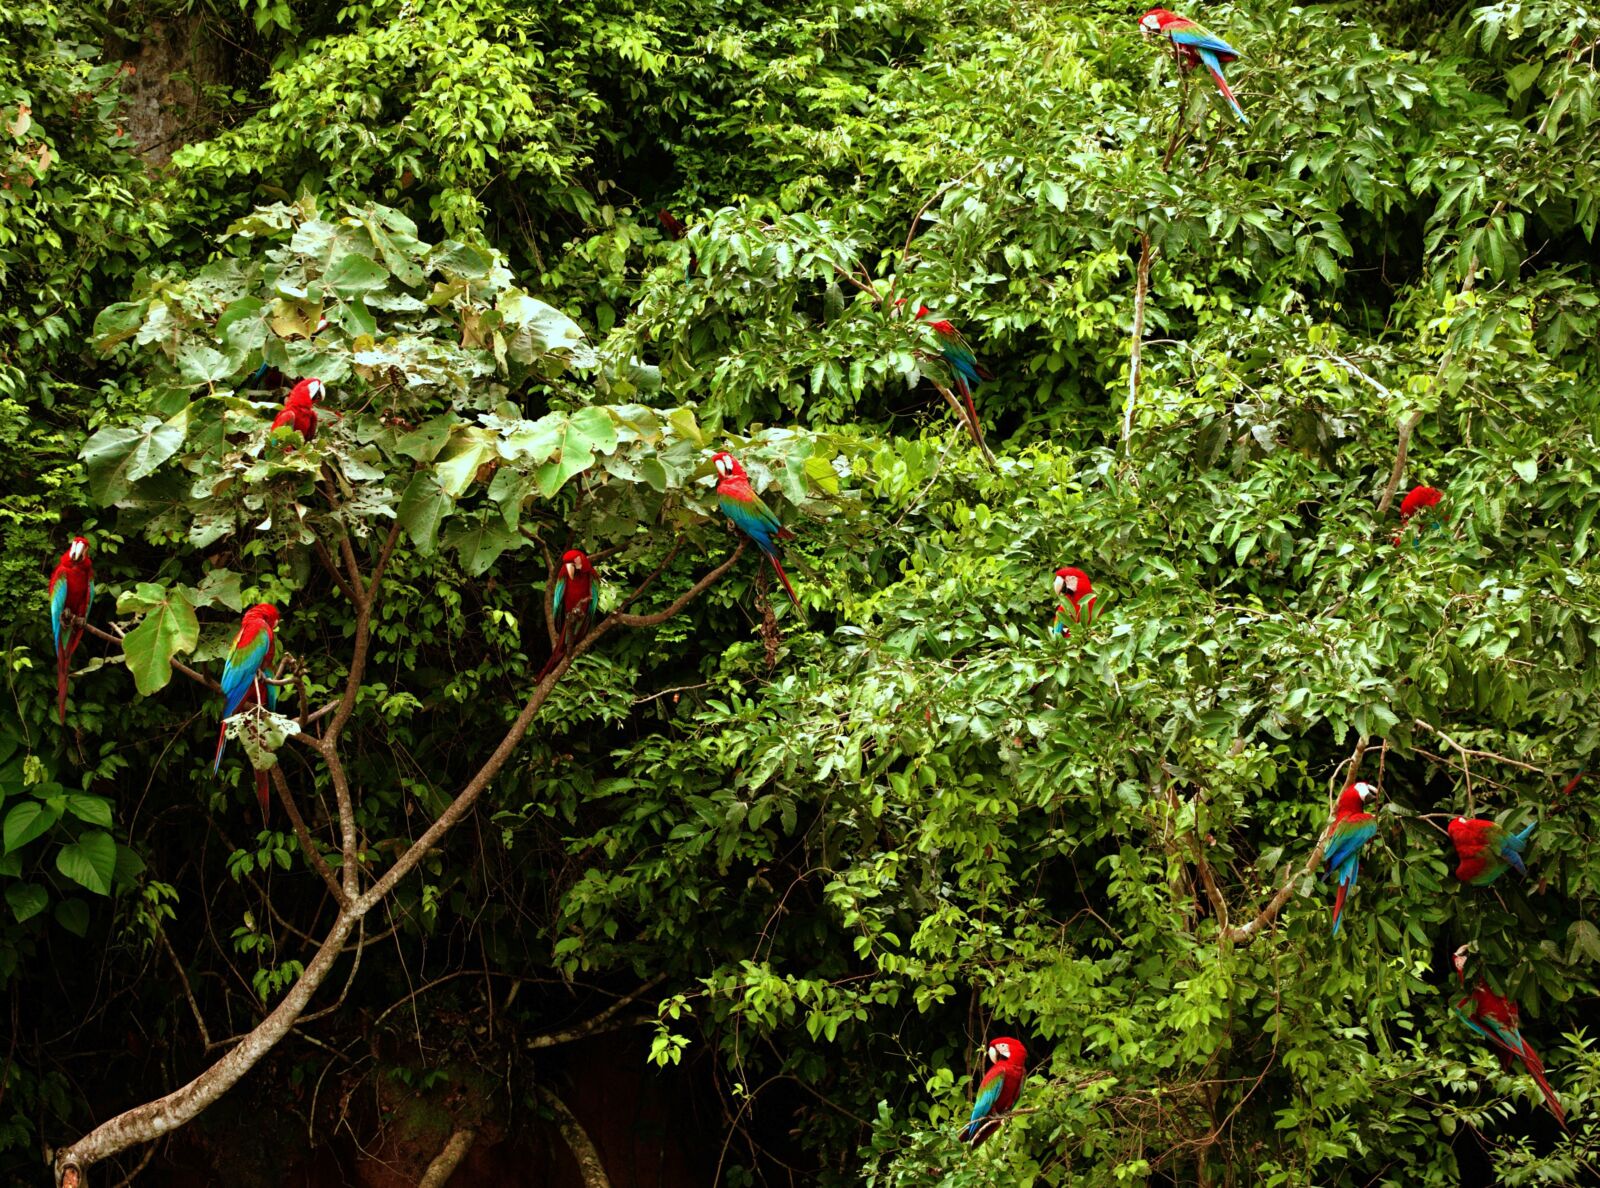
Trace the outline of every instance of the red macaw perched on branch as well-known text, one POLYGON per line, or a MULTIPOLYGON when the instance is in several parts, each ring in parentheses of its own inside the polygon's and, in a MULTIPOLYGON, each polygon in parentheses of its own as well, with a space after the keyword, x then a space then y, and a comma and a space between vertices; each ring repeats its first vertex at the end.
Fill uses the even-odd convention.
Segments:
POLYGON ((599 593, 594 569, 587 555, 582 550, 570 549, 563 556, 552 595, 553 611, 556 633, 552 641, 552 653, 536 679, 542 681, 577 640, 585 634, 598 608, 599 593))
POLYGON ((776 540, 792 539, 793 533, 782 526, 777 517, 753 491, 742 465, 727 452, 719 452, 713 456, 713 463, 720 478, 717 487, 721 508, 735 527, 755 543, 767 557, 797 611, 801 609, 797 596, 786 575, 778 555, 776 540))
POLYGON ((1364 802, 1377 793, 1371 784, 1356 781, 1344 789, 1337 803, 1334 819, 1329 828, 1323 859, 1326 868, 1325 877, 1337 875, 1338 885, 1332 918, 1332 934, 1337 935, 1340 930, 1347 893, 1356 886, 1358 875, 1358 859, 1363 846, 1376 834, 1377 820, 1363 809, 1364 802))
POLYGON ((56 655, 58 716, 64 725, 72 655, 80 644, 85 628, 89 606, 93 597, 93 569, 87 539, 77 535, 62 555, 49 580, 50 613, 56 655))
MULTIPOLYGON (((1068 566, 1057 569, 1054 576, 1054 589, 1058 596, 1064 595, 1072 604, 1072 618, 1074 622, 1092 623, 1096 599, 1091 581, 1086 573, 1080 569, 1068 566)), ((1051 634, 1070 637, 1070 630, 1066 625, 1066 606, 1058 605, 1051 634)))
MULTIPOLYGON (((932 313, 926 305, 919 304, 915 316, 916 321, 923 323, 932 331, 941 357, 949 367, 953 385, 965 401, 969 432, 981 449, 984 445, 981 426, 975 408, 973 393, 981 381, 993 378, 992 374, 978 364, 975 354, 954 324, 944 319, 924 322, 932 313)), ((896 307, 903 306, 905 299, 901 298, 895 301, 896 307)))
POLYGON ((1000 1125, 1017 1100, 1025 1079, 1026 1052, 1022 1044, 1014 1038, 1004 1037, 993 1041, 987 1048, 987 1054, 992 1063, 981 1082, 969 1121, 960 1133, 959 1140, 976 1147, 982 1144, 1000 1125))
MULTIPOLYGON (((301 380, 293 387, 285 401, 284 407, 273 421, 269 431, 270 440, 281 441, 285 449, 290 448, 289 430, 297 431, 305 442, 309 442, 315 438, 318 422, 316 401, 322 397, 325 391, 324 383, 318 378, 307 378, 301 380)), ((337 410, 331 410, 335 416, 343 417, 337 410)))
POLYGON ((1223 73, 1223 66, 1238 59, 1241 55, 1225 41, 1193 21, 1162 8, 1153 8, 1140 19, 1140 29, 1143 36, 1164 35, 1172 45, 1182 67, 1188 70, 1201 63, 1205 66, 1239 121, 1244 125, 1248 122, 1223 73))
POLYGON ((243 615, 240 629, 227 658, 221 682, 224 704, 213 768, 214 773, 219 769, 226 745, 226 719, 239 712, 253 692, 252 704, 271 704, 262 694, 259 684, 263 684, 263 670, 269 668, 275 653, 275 631, 280 615, 275 607, 264 603, 251 606, 243 615))
POLYGON ((1458 879, 1475 886, 1487 886, 1495 881, 1509 869, 1514 868, 1525 877, 1528 873, 1521 855, 1538 822, 1532 821, 1519 833, 1513 834, 1491 819, 1469 819, 1458 816, 1450 822, 1447 832, 1456 849, 1459 861, 1455 872, 1458 879))
MULTIPOLYGON (((1538 1086, 1548 1107, 1562 1127, 1566 1127, 1564 1109, 1545 1076, 1542 1061, 1520 1033, 1519 1009, 1517 1004, 1496 993, 1480 978, 1472 992, 1458 1000, 1451 1008, 1460 1019, 1497 1049, 1503 1067, 1510 1071, 1512 1058, 1519 1060, 1538 1086)), ((1470 946, 1462 945, 1454 954, 1453 961, 1461 987, 1466 987, 1465 967, 1470 946)))
MULTIPOLYGON (((1438 505, 1443 497, 1442 491, 1430 486, 1420 485, 1415 487, 1403 498, 1400 508, 1400 527, 1395 534, 1393 544, 1401 544, 1407 524, 1414 517, 1438 505)), ((1437 517, 1431 516, 1432 530, 1436 532, 1442 530, 1445 520, 1441 515, 1437 517)), ((1420 531, 1414 542, 1420 546, 1421 536, 1420 531)))

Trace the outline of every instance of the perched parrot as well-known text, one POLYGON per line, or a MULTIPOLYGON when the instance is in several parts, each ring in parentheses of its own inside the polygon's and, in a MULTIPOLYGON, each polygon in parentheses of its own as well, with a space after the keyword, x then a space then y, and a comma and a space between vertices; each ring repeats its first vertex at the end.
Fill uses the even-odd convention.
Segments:
MULTIPOLYGON (((257 604, 250 607, 243 615, 240 629, 227 658, 221 681, 224 703, 213 769, 214 773, 219 769, 226 745, 226 719, 237 713, 247 704, 262 704, 263 670, 269 668, 275 653, 275 631, 279 617, 278 609, 268 604, 257 604)), ((271 708, 270 693, 265 703, 271 708)))
POLYGON ((668 238, 675 241, 683 238, 687 231, 686 226, 670 211, 664 208, 657 211, 657 219, 668 238))
POLYGON ((801 610, 797 596, 786 575, 778 555, 776 541, 793 538, 793 533, 783 527, 777 517, 752 490, 746 473, 740 463, 727 452, 718 452, 712 459, 719 477, 717 488, 721 508, 736 528, 756 544, 767 557, 796 609, 801 610))
POLYGON ((1156 8, 1147 12, 1140 20, 1140 31, 1145 36, 1165 36, 1174 47, 1180 62, 1186 70, 1203 63, 1239 121, 1244 125, 1248 122, 1224 75, 1223 66, 1238 59, 1241 54, 1226 42, 1193 21, 1162 8, 1156 8))
MULTIPOLYGON (((1080 569, 1070 566, 1057 569, 1054 576, 1054 588, 1058 596, 1065 595, 1072 605, 1072 618, 1074 622, 1092 622, 1094 617, 1094 607, 1096 599, 1090 578, 1080 569)), ((1052 635, 1062 635, 1070 637, 1070 630, 1066 625, 1066 606, 1058 604, 1055 621, 1051 630, 1052 635)))
MULTIPOLYGON (((980 381, 993 378, 992 374, 978 364, 975 354, 957 328, 947 319, 925 322, 933 334, 941 356, 949 367, 954 386, 965 401, 969 423, 968 427, 975 441, 982 447, 982 431, 975 408, 973 392, 979 385, 980 381)), ((919 324, 929 317, 931 312, 927 306, 919 304, 915 317, 919 324)), ((897 306, 905 303, 902 298, 896 301, 897 306)))
POLYGON ((1539 822, 1532 821, 1519 833, 1513 834, 1492 820, 1456 817, 1448 826, 1448 834, 1454 844, 1459 861, 1455 872, 1458 879, 1475 886, 1488 886, 1512 867, 1526 877, 1527 871, 1522 856, 1530 836, 1539 822))
MULTIPOLYGON (((1496 993, 1481 978, 1471 992, 1455 1002, 1452 1009, 1460 1019, 1499 1050, 1502 1066, 1510 1071, 1512 1058, 1519 1060, 1539 1087, 1551 1112, 1562 1126, 1566 1126, 1564 1109, 1545 1076, 1542 1061, 1520 1033, 1519 1010, 1517 1004, 1496 993)), ((1469 946, 1464 945, 1455 952, 1453 959, 1459 982, 1464 989, 1467 985, 1465 970, 1469 946)))
POLYGON ((1348 785, 1341 794, 1337 803, 1334 819, 1329 828, 1323 858, 1326 869, 1324 877, 1338 876, 1338 888, 1333 909, 1332 934, 1337 935, 1340 930, 1347 894, 1357 884, 1359 855, 1363 847, 1376 834, 1377 824, 1375 818, 1363 810, 1364 801, 1376 795, 1376 789, 1369 783, 1357 782, 1348 785))
MULTIPOLYGON (((1402 541, 1407 524, 1415 516, 1438 505, 1443 497, 1443 492, 1430 486, 1421 485, 1413 488, 1402 500, 1400 508, 1400 528, 1394 536, 1394 544, 1399 545, 1402 541)), ((1444 519, 1430 516, 1433 531, 1437 532, 1443 529, 1444 519)), ((1421 536, 1420 532, 1413 542, 1420 547, 1421 536)))
POLYGON ((83 636, 89 607, 93 597, 93 569, 86 538, 77 535, 61 557, 51 576, 48 587, 52 628, 56 655, 58 708, 59 719, 64 725, 71 659, 83 636))
POLYGON ((969 1121, 960 1133, 960 1140, 975 1147, 981 1145, 1000 1125, 1017 1100, 1025 1079, 1026 1052, 1022 1044, 1014 1038, 1005 1037, 994 1040, 987 1048, 988 1058, 993 1062, 982 1079, 969 1121))
POLYGON ((597 611, 599 594, 594 569, 587 555, 582 550, 570 549, 563 555, 552 597, 556 635, 552 642, 552 653, 537 678, 542 680, 576 641, 583 636, 597 611))
MULTIPOLYGON (((281 441, 285 449, 290 448, 291 441, 288 435, 290 430, 298 432, 304 441, 309 442, 315 438, 318 424, 317 402, 325 393, 325 384, 318 378, 307 378, 299 381, 290 392, 282 409, 272 423, 268 434, 274 441, 281 441)), ((334 415, 342 416, 335 410, 334 415)))

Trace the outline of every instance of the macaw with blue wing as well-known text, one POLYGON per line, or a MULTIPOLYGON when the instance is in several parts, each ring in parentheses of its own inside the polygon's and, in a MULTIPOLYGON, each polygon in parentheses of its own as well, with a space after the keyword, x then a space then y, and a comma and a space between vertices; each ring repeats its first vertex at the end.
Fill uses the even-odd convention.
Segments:
POLYGON ((552 653, 536 679, 542 680, 579 639, 586 633, 598 610, 599 590, 595 571, 587 555, 582 550, 572 549, 564 553, 552 594, 553 615, 556 633, 552 641, 552 653))
POLYGON ((717 488, 721 508, 735 527, 752 541, 766 555, 796 610, 801 610, 797 596, 786 575, 778 555, 776 541, 790 539, 794 536, 755 493, 741 464, 727 452, 718 452, 712 459, 719 477, 717 488))
POLYGON ((1338 887, 1332 916, 1332 935, 1339 934, 1347 895, 1357 884, 1360 852, 1377 831, 1377 820, 1363 809, 1364 802, 1376 794, 1376 789, 1369 783, 1357 782, 1346 786, 1338 800, 1334 820, 1330 826, 1322 860, 1326 868, 1324 877, 1338 877, 1338 887))
POLYGON ((266 685, 263 670, 269 668, 275 653, 275 632, 279 617, 278 609, 268 604, 255 604, 243 614, 240 630, 227 657, 221 682, 224 704, 213 768, 214 773, 219 769, 226 745, 226 721, 248 704, 274 704, 270 693, 263 697, 260 686, 266 685))
POLYGON ((77 535, 62 555, 49 581, 50 615, 56 655, 58 707, 59 720, 64 724, 72 655, 80 644, 85 628, 89 606, 93 598, 93 569, 87 539, 77 535))
POLYGON ((1458 817, 1449 822, 1447 832, 1456 850, 1459 861, 1455 872, 1458 879, 1474 886, 1489 886, 1511 868, 1526 877, 1528 873, 1522 855, 1538 822, 1533 821, 1515 835, 1494 820, 1458 817))
POLYGON ((1239 121, 1244 125, 1248 122, 1223 73, 1223 66, 1238 59, 1241 55, 1224 40, 1193 21, 1163 8, 1155 8, 1146 13, 1140 22, 1141 33, 1146 36, 1165 36, 1173 46, 1181 65, 1187 70, 1203 63, 1239 121))
MULTIPOLYGON (((1512 1058, 1521 1062, 1540 1090, 1549 1109, 1562 1127, 1566 1127, 1564 1108, 1546 1078, 1542 1061, 1520 1033, 1520 1009, 1516 1003, 1496 993, 1480 978, 1472 991, 1454 1003, 1452 1009, 1459 1019, 1498 1050, 1503 1068, 1510 1070, 1512 1058)), ((1471 945, 1463 945, 1453 954, 1453 963, 1462 988, 1467 986, 1465 970, 1471 945)))
POLYGON ((1018 1040, 1008 1037, 995 1039, 988 1047, 987 1054, 992 1063, 981 1082, 969 1121, 960 1133, 960 1141, 976 1147, 982 1144, 1000 1125, 1019 1097, 1025 1078, 1026 1051, 1018 1040))

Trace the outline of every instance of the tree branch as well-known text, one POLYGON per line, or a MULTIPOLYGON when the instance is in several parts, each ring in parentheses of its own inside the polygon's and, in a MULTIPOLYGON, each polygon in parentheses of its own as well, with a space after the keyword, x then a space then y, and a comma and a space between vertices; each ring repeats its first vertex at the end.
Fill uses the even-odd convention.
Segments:
POLYGON ((348 909, 349 898, 314 844, 289 787, 280 762, 269 770, 280 801, 309 863, 327 886, 341 910, 348 909))
MULTIPOLYGON (((221 688, 219 683, 174 659, 169 662, 172 668, 192 680, 207 687, 210 691, 220 694, 221 688)), ((125 639, 121 633, 112 634, 86 621, 83 626, 88 633, 108 642, 116 644, 120 649, 123 645, 125 639)))
POLYGON ((545 1085, 538 1085, 536 1090, 541 1100, 556 1115, 556 1124, 574 1157, 586 1188, 610 1188, 610 1183, 597 1149, 586 1131, 567 1105, 545 1085))
MULTIPOLYGON (((526 1044, 530 1050, 556 1046, 574 1041, 607 1029, 606 1025, 625 1008, 654 987, 664 981, 666 974, 656 976, 626 995, 620 998, 593 1017, 570 1028, 535 1037, 526 1044)), ((650 1021, 648 1017, 626 1021, 618 1026, 629 1026, 650 1021)))
POLYGON ((450 1137, 441 1151, 430 1163, 418 1183, 418 1188, 444 1188, 473 1145, 476 1137, 476 1130, 470 1127, 456 1130, 450 1137))
POLYGON ((1129 446, 1141 372, 1143 338, 1152 254, 1151 240, 1148 232, 1140 232, 1141 251, 1137 267, 1133 327, 1130 342, 1129 375, 1129 390, 1124 412, 1121 440, 1125 451, 1129 446))

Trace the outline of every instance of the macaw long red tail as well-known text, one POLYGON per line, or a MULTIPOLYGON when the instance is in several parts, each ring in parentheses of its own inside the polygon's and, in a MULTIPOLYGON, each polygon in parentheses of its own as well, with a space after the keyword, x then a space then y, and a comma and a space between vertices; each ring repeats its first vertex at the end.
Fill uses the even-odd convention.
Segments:
POLYGON ((796 610, 801 610, 796 593, 785 573, 783 567, 774 550, 766 553, 774 570, 796 610))
POLYGON ((1245 124, 1249 122, 1221 71, 1207 63, 1207 68, 1225 99, 1229 104, 1240 123, 1245 124))
POLYGON ((64 647, 57 647, 57 688, 58 716, 60 723, 64 725, 72 656, 81 642, 84 631, 81 621, 72 631, 64 647))
POLYGON ((1347 884, 1341 882, 1338 887, 1332 913, 1332 935, 1337 935, 1340 930, 1347 891, 1347 884))
POLYGON ((269 822, 270 801, 269 778, 267 771, 255 771, 256 792, 262 815, 262 823, 265 828, 269 822))
POLYGON ((1559 1123, 1565 1128, 1566 1124, 1564 1110, 1544 1074, 1542 1062, 1535 1051, 1523 1039, 1521 1051, 1514 1052, 1521 1060, 1527 1071, 1539 1087, 1548 1107, 1559 1123))
POLYGON ((956 387, 964 399, 968 420, 969 431, 975 441, 980 447, 984 446, 981 427, 975 407, 971 387, 965 378, 958 373, 955 377, 956 387))

